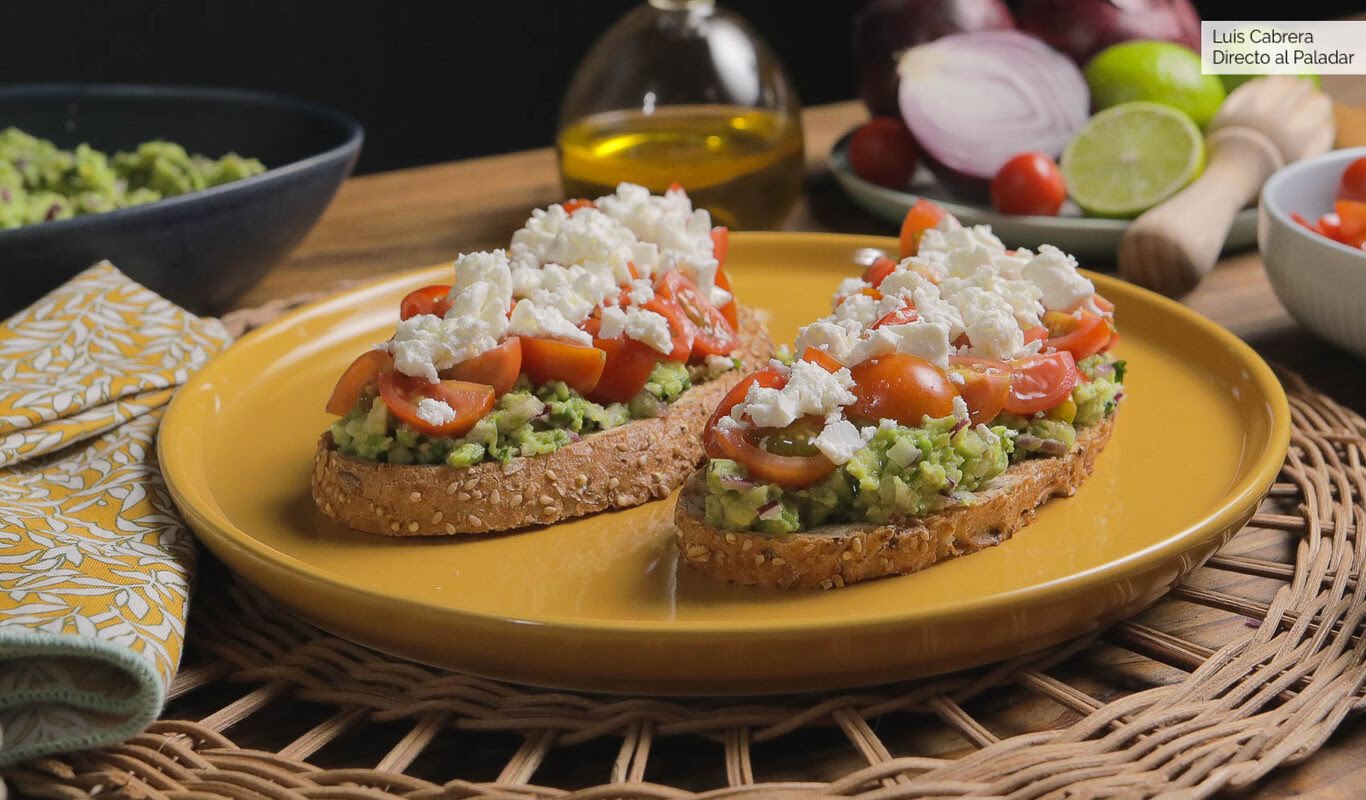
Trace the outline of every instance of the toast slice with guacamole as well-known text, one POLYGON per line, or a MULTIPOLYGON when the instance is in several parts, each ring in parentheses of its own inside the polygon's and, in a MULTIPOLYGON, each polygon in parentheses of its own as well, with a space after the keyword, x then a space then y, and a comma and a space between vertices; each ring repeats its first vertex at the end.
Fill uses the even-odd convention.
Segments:
POLYGON ((907 573, 1004 541, 1031 520, 1039 504, 1075 492, 1109 439, 1124 391, 1125 363, 1115 358, 1114 308, 1065 254, 1053 247, 1007 250, 985 226, 966 228, 923 200, 908 216, 901 235, 902 260, 881 259, 839 287, 830 314, 802 328, 795 343, 800 359, 773 363, 737 382, 709 419, 703 436, 709 463, 685 485, 675 512, 682 562, 716 578, 745 585, 781 588, 836 588, 861 580, 907 573))
POLYGON ((393 336, 358 356, 340 377, 325 408, 339 418, 318 441, 311 490, 322 513, 355 530, 384 535, 465 534, 509 530, 642 503, 675 490, 702 459, 700 435, 708 413, 740 376, 766 363, 773 348, 758 314, 738 306, 724 269, 729 235, 676 188, 658 196, 626 183, 612 195, 537 208, 504 250, 463 254, 455 261, 453 283, 422 287, 403 298, 393 336))

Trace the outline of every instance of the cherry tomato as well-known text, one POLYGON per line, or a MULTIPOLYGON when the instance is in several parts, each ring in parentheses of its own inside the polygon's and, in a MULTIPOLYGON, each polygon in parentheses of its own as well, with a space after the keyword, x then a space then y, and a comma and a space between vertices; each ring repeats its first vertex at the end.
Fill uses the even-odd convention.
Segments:
POLYGON ((713 451, 713 430, 720 419, 730 414, 733 408, 744 400, 751 386, 757 385, 766 388, 780 388, 786 384, 786 378, 772 367, 766 367, 743 378, 727 392, 705 426, 703 437, 707 453, 713 457, 723 457, 713 451))
POLYGON ((1004 406, 1005 410, 1015 414, 1026 416, 1055 407, 1067 399, 1078 382, 1078 374, 1072 354, 1066 351, 1031 356, 1011 362, 1010 391, 1004 406))
POLYGON ((726 355, 732 352, 739 344, 734 328, 693 282, 676 269, 667 273, 655 286, 656 298, 662 297, 672 301, 681 309, 694 330, 691 358, 697 361, 708 355, 726 355))
POLYGON ((711 236, 713 244, 713 257, 717 260, 719 268, 724 268, 728 254, 728 236, 729 232, 727 226, 716 226, 711 229, 711 236))
POLYGON ((875 117, 862 125, 852 137, 849 146, 849 162, 855 173, 871 183, 893 188, 906 187, 914 173, 917 161, 917 148, 910 132, 901 120, 891 117, 875 117))
POLYGON ((1052 216, 1057 214, 1067 195, 1064 180, 1058 167, 1052 158, 1041 152, 1026 152, 1014 156, 1005 162, 991 182, 990 195, 992 205, 999 211, 1009 214, 1038 215, 1052 216))
POLYGON ((1341 220, 1336 213, 1331 213, 1321 216, 1317 223, 1317 232, 1335 241, 1344 242, 1341 224, 1341 220))
POLYGON ((1042 325, 1038 325, 1030 328, 1023 331, 1024 341, 1026 344, 1033 341, 1042 341, 1047 339, 1049 334, 1048 328, 1042 325))
POLYGON ((522 349, 521 340, 516 337, 511 337, 492 349, 440 372, 438 376, 444 380, 455 380, 492 386, 496 395, 500 396, 512 390, 521 372, 522 358, 522 349))
POLYGON ((431 314, 442 317, 449 310, 451 302, 448 296, 452 288, 450 285, 432 285, 415 290, 403 298, 400 308, 400 318, 406 320, 414 316, 425 314, 431 314))
POLYGON ((1010 392, 1011 368, 1004 362, 983 358, 964 356, 955 356, 950 358, 950 371, 962 377, 964 382, 958 388, 960 394, 968 408, 971 424, 988 424, 997 417, 1004 408, 1010 392))
POLYGON ((380 373, 392 368, 392 358, 388 353, 372 349, 361 354, 348 366, 339 379, 325 407, 327 413, 343 416, 350 412, 355 405, 365 387, 374 381, 380 373))
POLYGON ((1366 201, 1346 200, 1338 200, 1335 205, 1335 210, 1339 220, 1340 241, 1350 247, 1359 248, 1366 244, 1366 201))
POLYGON ((714 443, 715 457, 732 459, 744 466, 749 475, 759 480, 795 489, 808 487, 817 483, 834 471, 835 465, 825 455, 818 452, 811 455, 777 455, 766 450, 755 441, 756 431, 752 429, 729 428, 713 430, 711 438, 714 443))
POLYGON ((1108 319, 1086 312, 1078 312, 1074 314, 1067 314, 1063 312, 1049 311, 1044 316, 1044 321, 1050 333, 1046 346, 1055 350, 1071 352, 1075 360, 1079 361, 1104 349, 1114 333, 1108 319))
POLYGON ((826 352, 811 346, 807 346, 801 356, 801 360, 817 364, 828 372, 835 373, 844 366, 840 362, 826 352))
POLYGON ((852 390, 857 400, 846 408, 849 415, 872 423, 887 418, 911 427, 920 426, 925 417, 938 418, 950 415, 953 410, 953 398, 957 393, 943 370, 926 360, 906 354, 895 353, 868 359, 850 369, 855 385, 852 390))
POLYGON ((495 397, 493 388, 487 385, 448 380, 430 384, 421 378, 414 378, 392 371, 380 373, 377 379, 380 395, 390 412, 404 422, 421 432, 430 436, 456 437, 466 433, 493 408, 495 397), (444 402, 454 410, 455 416, 449 423, 434 425, 418 416, 419 403, 424 397, 444 402))
POLYGON ((557 380, 563 382, 583 396, 588 396, 598 384, 605 368, 606 352, 594 347, 574 344, 550 339, 521 337, 522 369, 534 385, 538 386, 557 380))
POLYGON ((1347 167, 1341 178, 1336 196, 1337 200, 1366 201, 1366 157, 1355 160, 1347 167))
POLYGON ((673 348, 672 352, 662 355, 664 359, 675 361, 687 361, 694 348, 694 341, 697 334, 697 330, 677 302, 658 293, 646 304, 641 308, 663 315, 669 325, 673 348))
POLYGON ((661 354, 648 345, 633 339, 623 337, 616 339, 595 339, 595 347, 606 354, 606 361, 600 378, 595 388, 587 395, 590 400, 600 403, 628 402, 644 388, 655 366, 661 360, 661 354))
POLYGON ((905 305, 883 316, 874 323, 870 328, 875 329, 887 325, 899 325, 908 324, 919 319, 918 311, 913 304, 907 302, 905 305))
POLYGON ((898 262, 886 257, 879 257, 866 269, 862 277, 864 281, 875 288, 879 287, 885 278, 894 272, 898 262))
POLYGON ((567 214, 570 215, 583 208, 596 208, 595 203, 591 200, 580 198, 576 198, 565 201, 561 204, 567 214))
POLYGON ((1105 314, 1112 314, 1115 310, 1114 304, 1102 295, 1098 293, 1093 293, 1092 298, 1093 303, 1105 314))
POLYGON ((899 236, 901 259, 917 254, 920 239, 926 230, 936 227, 945 217, 946 213, 936 205, 923 199, 918 199, 908 212, 902 223, 899 236))

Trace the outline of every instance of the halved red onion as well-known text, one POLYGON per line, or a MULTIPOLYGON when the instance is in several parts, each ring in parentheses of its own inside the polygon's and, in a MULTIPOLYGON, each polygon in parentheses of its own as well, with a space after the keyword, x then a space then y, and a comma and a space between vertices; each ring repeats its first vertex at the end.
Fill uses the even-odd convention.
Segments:
POLYGON ((921 147, 928 165, 948 188, 969 198, 985 200, 991 178, 1009 158, 1021 152, 1038 151, 1057 157, 1089 117, 1089 93, 1082 73, 1069 58, 1031 36, 1012 30, 958 33, 907 50, 898 64, 900 109, 903 117, 921 147))

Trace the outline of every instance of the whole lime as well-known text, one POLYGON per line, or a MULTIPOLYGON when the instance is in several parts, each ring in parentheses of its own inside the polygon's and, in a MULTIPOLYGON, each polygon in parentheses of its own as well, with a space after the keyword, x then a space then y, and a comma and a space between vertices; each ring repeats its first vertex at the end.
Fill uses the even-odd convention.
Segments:
POLYGON ((1160 41, 1135 40, 1114 45, 1098 53, 1085 67, 1084 73, 1091 92, 1093 107, 1097 112, 1126 102, 1147 101, 1168 105, 1183 111, 1202 128, 1213 118, 1227 94, 1218 76, 1201 74, 1201 59, 1195 51, 1178 44, 1160 41))

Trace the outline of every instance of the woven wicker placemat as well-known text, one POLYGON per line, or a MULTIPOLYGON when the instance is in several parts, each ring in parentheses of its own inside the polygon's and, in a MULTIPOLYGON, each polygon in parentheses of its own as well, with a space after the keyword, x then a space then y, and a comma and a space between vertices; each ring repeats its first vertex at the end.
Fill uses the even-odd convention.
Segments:
MULTIPOLYGON (((1311 756, 1348 715, 1362 709, 1366 666, 1366 588, 1356 533, 1366 525, 1366 420, 1283 372, 1294 420, 1291 447, 1280 477, 1249 525, 1154 607, 1101 633, 1044 651, 964 673, 850 692, 739 700, 669 700, 580 694, 528 688, 412 664, 333 637, 299 620, 210 561, 195 594, 186 659, 161 722, 121 746, 27 763, 2 774, 20 793, 39 797, 288 798, 584 797, 669 798, 739 795, 888 798, 957 797, 1202 797, 1252 784, 1273 769, 1311 756)), ((296 303, 286 302, 225 317, 236 333, 262 323, 296 303)))

